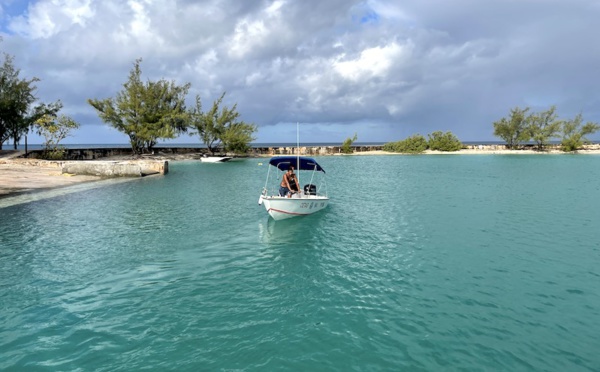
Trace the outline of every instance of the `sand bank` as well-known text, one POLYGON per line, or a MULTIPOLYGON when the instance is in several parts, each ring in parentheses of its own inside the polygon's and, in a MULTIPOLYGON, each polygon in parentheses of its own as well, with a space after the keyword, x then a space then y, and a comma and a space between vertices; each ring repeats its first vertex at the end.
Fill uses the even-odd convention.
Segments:
POLYGON ((112 177, 127 177, 142 176, 154 174, 163 174, 167 172, 168 167, 167 163, 151 159, 132 160, 131 158, 125 160, 121 159, 103 159, 99 161, 75 161, 59 162, 34 159, 18 158, 23 152, 15 151, 0 151, 0 198, 11 195, 35 192, 65 187, 88 182, 102 181, 112 177))
POLYGON ((0 197, 13 194, 40 191, 55 188, 68 186, 84 182, 99 181, 102 177, 94 176, 74 175, 62 174, 61 168, 49 166, 32 165, 18 161, 19 159, 12 159, 6 160, 0 159, 0 197))

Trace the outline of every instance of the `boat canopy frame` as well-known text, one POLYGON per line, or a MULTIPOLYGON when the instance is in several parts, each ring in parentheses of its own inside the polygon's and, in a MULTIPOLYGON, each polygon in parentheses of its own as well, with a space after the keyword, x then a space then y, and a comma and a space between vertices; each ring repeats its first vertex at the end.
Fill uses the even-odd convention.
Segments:
MULTIPOLYGON (((294 166, 296 170, 307 171, 311 171, 310 182, 306 185, 313 185, 314 177, 316 172, 323 172, 323 177, 318 177, 321 181, 317 189, 320 190, 325 189, 325 192, 319 192, 317 193, 327 197, 327 187, 324 176, 326 173, 324 169, 319 165, 315 159, 309 157, 297 156, 277 156, 269 159, 269 164, 282 172, 286 172, 290 165, 294 166)), ((268 187, 271 176, 271 167, 269 167, 265 184, 262 195, 267 196, 269 188, 268 187)), ((272 191, 272 194, 278 196, 279 190, 279 179, 277 179, 276 186, 272 191)))

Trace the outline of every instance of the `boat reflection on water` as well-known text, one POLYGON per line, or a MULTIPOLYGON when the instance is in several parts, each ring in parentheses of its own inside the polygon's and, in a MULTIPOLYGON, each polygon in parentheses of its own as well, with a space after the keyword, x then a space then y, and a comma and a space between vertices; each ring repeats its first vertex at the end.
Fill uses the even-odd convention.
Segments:
POLYGON ((260 241, 269 245, 280 246, 288 246, 293 247, 299 245, 305 245, 308 240, 320 231, 320 222, 323 218, 323 214, 314 214, 301 219, 293 219, 275 220, 271 218, 261 219, 258 224, 259 237, 260 241))
POLYGON ((259 227, 260 241, 267 244, 284 245, 293 245, 303 233, 299 227, 297 221, 284 220, 276 221, 271 218, 259 221, 259 227))

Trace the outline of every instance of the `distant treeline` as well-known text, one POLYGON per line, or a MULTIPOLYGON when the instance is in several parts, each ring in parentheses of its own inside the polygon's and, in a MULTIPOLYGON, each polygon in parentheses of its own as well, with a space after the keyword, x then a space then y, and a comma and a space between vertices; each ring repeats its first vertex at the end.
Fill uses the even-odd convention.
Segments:
MULTIPOLYGON (((569 152, 581 149, 583 145, 590 142, 585 137, 600 130, 600 125, 592 122, 583 123, 582 114, 578 114, 575 118, 562 120, 558 118, 555 106, 551 106, 548 110, 539 112, 529 112, 531 108, 522 109, 518 107, 511 109, 509 116, 493 123, 494 129, 494 136, 501 138, 509 149, 517 149, 528 143, 533 143, 537 151, 544 151, 551 143, 559 143, 562 151, 569 152)), ((427 150, 448 151, 446 152, 457 151, 465 147, 453 133, 437 131, 427 135, 427 139, 422 135, 416 134, 403 140, 384 144, 383 150, 392 152, 405 153, 421 153, 427 150)))

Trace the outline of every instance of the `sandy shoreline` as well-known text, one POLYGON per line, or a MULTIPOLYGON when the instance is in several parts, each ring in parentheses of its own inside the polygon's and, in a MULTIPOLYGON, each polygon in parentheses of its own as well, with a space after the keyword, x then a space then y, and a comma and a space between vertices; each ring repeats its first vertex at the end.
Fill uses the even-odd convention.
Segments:
MULTIPOLYGON (((453 152, 448 152, 427 150, 419 155, 523 155, 527 154, 534 155, 550 155, 571 154, 558 150, 552 150, 541 152, 533 150, 523 150, 477 149, 463 149, 453 152)), ((406 154, 382 151, 381 149, 376 151, 367 151, 354 153, 349 155, 393 155, 406 156, 412 154, 406 154)), ((578 150, 576 154, 600 154, 600 149, 593 149, 578 150)), ((337 155, 345 155, 343 154, 334 154, 337 155)))
MULTIPOLYGON (((100 181, 104 179, 97 176, 71 175, 63 174, 58 166, 49 166, 43 163, 35 165, 25 159, 17 158, 23 151, 0 150, 0 198, 5 198, 14 195, 29 193, 70 186, 86 182, 100 181)), ((556 150, 552 150, 542 153, 532 150, 512 150, 471 148, 453 152, 425 151, 424 155, 521 155, 526 154, 537 155, 544 154, 557 155, 566 153, 556 150)), ((383 155, 406 156, 410 155, 377 150, 373 151, 355 152, 349 156, 369 156, 383 155)), ((186 155, 157 156, 156 159, 171 161, 181 161, 197 159, 197 154, 184 154, 186 155)), ((600 148, 595 146, 591 149, 581 150, 577 154, 600 154, 600 148)), ((131 156, 126 157, 108 158, 102 160, 131 160, 131 156)), ((325 155, 326 156, 348 156, 343 154, 325 155)), ((263 157, 271 157, 271 155, 264 155, 263 157)))
POLYGON ((102 178, 95 176, 84 176, 82 175, 74 176, 62 174, 61 169, 56 167, 51 167, 27 165, 17 161, 10 160, 0 164, 0 198, 11 195, 18 194, 41 191, 56 188, 69 186, 85 182, 99 181, 102 178))

